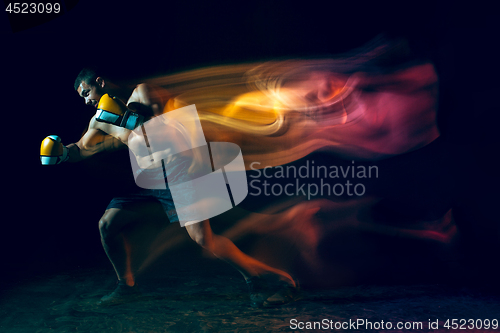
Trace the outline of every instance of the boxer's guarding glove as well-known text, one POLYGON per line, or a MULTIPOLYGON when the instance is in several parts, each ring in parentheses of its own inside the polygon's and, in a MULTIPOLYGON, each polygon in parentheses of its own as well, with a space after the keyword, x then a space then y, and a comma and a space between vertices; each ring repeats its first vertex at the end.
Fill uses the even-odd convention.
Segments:
POLYGON ((105 94, 101 98, 99 101, 96 114, 96 120, 100 122, 110 123, 111 124, 122 127, 132 130, 139 126, 143 123, 144 117, 141 115, 128 109, 124 103, 118 99, 105 94))
POLYGON ((50 135, 43 140, 41 144, 40 152, 41 164, 44 165, 52 165, 61 163, 65 161, 69 158, 68 149, 61 142, 61 138, 55 135, 50 135))

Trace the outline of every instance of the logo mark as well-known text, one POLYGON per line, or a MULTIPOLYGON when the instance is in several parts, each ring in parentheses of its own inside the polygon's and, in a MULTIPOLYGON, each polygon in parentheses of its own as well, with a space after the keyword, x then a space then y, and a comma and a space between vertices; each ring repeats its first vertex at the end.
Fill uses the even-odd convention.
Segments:
POLYGON ((244 163, 240 147, 234 143, 224 142, 211 142, 207 144, 201 125, 195 105, 190 105, 155 117, 133 130, 129 137, 128 142, 131 162, 136 184, 140 187, 147 189, 165 190, 169 188, 181 226, 193 224, 218 215, 238 205, 248 195, 248 187, 244 163))

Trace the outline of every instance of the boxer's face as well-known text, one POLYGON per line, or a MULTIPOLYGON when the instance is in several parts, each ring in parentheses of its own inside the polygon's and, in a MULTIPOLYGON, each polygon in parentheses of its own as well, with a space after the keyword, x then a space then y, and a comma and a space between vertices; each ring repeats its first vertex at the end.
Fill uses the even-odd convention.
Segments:
POLYGON ((85 104, 90 105, 97 108, 99 100, 104 94, 103 87, 103 83, 98 78, 95 84, 90 85, 82 81, 80 85, 77 90, 78 94, 85 100, 85 104))

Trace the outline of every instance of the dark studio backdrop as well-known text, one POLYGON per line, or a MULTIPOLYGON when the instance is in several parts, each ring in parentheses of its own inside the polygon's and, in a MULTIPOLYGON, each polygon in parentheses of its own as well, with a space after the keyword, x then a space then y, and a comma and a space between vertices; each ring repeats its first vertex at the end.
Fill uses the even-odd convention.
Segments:
MULTIPOLYGON (((453 207, 457 223, 463 232, 470 265, 481 275, 498 267, 498 217, 496 213, 498 184, 497 180, 498 128, 498 64, 495 38, 498 30, 498 17, 493 10, 478 4, 464 10, 446 2, 427 2, 390 4, 379 2, 301 2, 271 1, 236 3, 170 1, 158 3, 119 2, 114 3, 91 0, 82 0, 67 4, 68 11, 48 22, 35 26, 29 17, 9 21, 6 12, 2 15, 2 120, 7 131, 2 165, 3 185, 2 278, 12 281, 22 276, 63 269, 69 263, 82 264, 105 258, 99 239, 97 223, 111 197, 100 185, 106 183, 119 185, 119 160, 128 163, 128 157, 121 155, 88 163, 43 167, 39 161, 39 146, 45 135, 58 134, 66 144, 79 140, 93 112, 74 91, 73 82, 80 69, 88 63, 100 63, 113 76, 128 79, 161 75, 210 65, 302 57, 326 57, 349 51, 366 43, 382 33, 389 37, 407 37, 415 56, 435 62, 440 81, 440 105, 438 117, 443 144, 439 149, 417 158, 440 158, 441 178, 444 174, 446 187, 429 182, 425 188, 414 189, 401 187, 397 191, 418 191, 413 197, 428 203, 430 197, 453 207)), ((409 179, 416 174, 406 168, 409 179)))

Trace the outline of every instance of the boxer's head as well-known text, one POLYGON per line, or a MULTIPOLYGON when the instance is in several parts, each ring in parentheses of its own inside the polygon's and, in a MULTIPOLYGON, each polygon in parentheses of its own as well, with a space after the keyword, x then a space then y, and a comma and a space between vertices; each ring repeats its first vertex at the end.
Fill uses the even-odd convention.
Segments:
POLYGON ((105 88, 106 82, 104 78, 98 75, 96 71, 92 69, 86 68, 80 72, 75 81, 74 88, 82 98, 84 98, 86 104, 92 106, 97 107, 98 103, 100 99, 106 92, 105 88))

